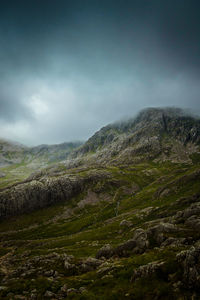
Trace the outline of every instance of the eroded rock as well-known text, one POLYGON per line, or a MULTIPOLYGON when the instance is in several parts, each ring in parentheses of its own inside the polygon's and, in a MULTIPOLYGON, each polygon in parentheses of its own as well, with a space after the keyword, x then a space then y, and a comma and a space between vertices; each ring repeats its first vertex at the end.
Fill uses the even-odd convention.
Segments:
POLYGON ((97 252, 96 257, 98 259, 102 257, 109 258, 114 254, 114 250, 111 246, 110 244, 107 244, 105 245, 97 252))
POLYGON ((191 289, 191 288, 195 289, 199 289, 200 287, 200 247, 199 245, 195 247, 193 245, 189 250, 181 251, 176 257, 178 262, 181 263, 183 270, 183 279, 184 285, 191 289))
POLYGON ((131 281, 134 281, 140 278, 147 277, 149 277, 154 273, 160 269, 161 269, 165 262, 163 261, 157 261, 149 263, 146 265, 140 266, 139 268, 135 269, 133 275, 131 279, 131 281))

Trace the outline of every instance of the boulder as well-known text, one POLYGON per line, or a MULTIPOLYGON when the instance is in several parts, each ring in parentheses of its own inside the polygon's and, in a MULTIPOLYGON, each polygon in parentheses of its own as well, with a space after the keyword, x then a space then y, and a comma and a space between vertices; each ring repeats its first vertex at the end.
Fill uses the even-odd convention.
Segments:
POLYGON ((44 295, 45 298, 52 298, 56 295, 52 292, 47 290, 44 295))
POLYGON ((127 228, 125 227, 130 228, 132 226, 132 222, 127 220, 122 220, 119 225, 120 227, 127 228))
POLYGON ((140 228, 135 230, 133 238, 121 244, 117 247, 114 249, 114 253, 119 256, 127 256, 131 250, 132 253, 142 253, 149 247, 149 243, 148 238, 146 231, 140 228))
POLYGON ((178 231, 179 229, 174 224, 168 223, 161 223, 159 224, 154 226, 148 229, 147 234, 149 238, 149 239, 153 239, 158 245, 161 245, 164 241, 166 238, 165 234, 168 233, 173 233, 178 231))
POLYGON ((135 239, 136 244, 136 248, 134 250, 135 253, 142 253, 149 247, 149 243, 148 236, 146 231, 140 228, 136 230, 135 230, 133 238, 134 241, 135 239))
POLYGON ((184 238, 178 238, 170 237, 166 239, 161 245, 161 247, 165 248, 165 247, 169 246, 170 247, 179 247, 185 245, 189 244, 188 243, 188 239, 184 238))
POLYGON ((199 219, 196 215, 192 215, 192 216, 188 218, 185 222, 185 225, 195 230, 195 231, 199 231, 200 229, 200 217, 199 219))
POLYGON ((121 244, 117 247, 115 248, 114 253, 119 256, 127 256, 128 252, 133 249, 136 248, 136 244, 137 245, 135 240, 133 239, 131 239, 125 242, 126 243, 121 244))
POLYGON ((161 261, 157 261, 149 263, 146 265, 140 266, 139 268, 135 269, 133 275, 131 279, 132 282, 140 278, 146 277, 150 277, 152 274, 161 269, 165 262, 161 261))
POLYGON ((102 264, 102 261, 101 260, 90 257, 87 258, 87 259, 83 261, 80 267, 81 271, 86 272, 88 272, 94 270, 100 265, 102 264))
POLYGON ((109 258, 112 256, 113 256, 114 252, 114 249, 109 245, 111 244, 107 244, 105 245, 97 252, 96 257, 98 259, 102 257, 109 258))

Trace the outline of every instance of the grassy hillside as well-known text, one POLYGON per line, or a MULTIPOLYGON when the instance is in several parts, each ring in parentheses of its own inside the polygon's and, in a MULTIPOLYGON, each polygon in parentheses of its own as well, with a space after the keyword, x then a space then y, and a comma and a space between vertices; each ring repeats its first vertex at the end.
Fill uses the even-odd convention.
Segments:
MULTIPOLYGON (((188 300, 194 293, 198 294, 199 286, 196 282, 189 286, 184 276, 184 264, 179 257, 181 251, 190 251, 192 245, 197 245, 200 238, 198 222, 187 222, 187 218, 181 217, 181 212, 192 211, 189 218, 200 213, 200 187, 199 183, 200 175, 200 163, 196 161, 194 165, 149 162, 144 164, 117 167, 109 166, 103 170, 107 175, 95 184, 89 183, 78 196, 48 208, 2 221, 0 225, 1 285, 0 295, 2 299, 11 299, 16 295, 22 295, 18 299, 163 299, 184 299, 188 294, 188 300), (138 229, 142 229, 137 240, 138 229)), ((102 172, 102 168, 97 169, 75 169, 67 171, 83 177, 92 172, 97 174, 102 172)))

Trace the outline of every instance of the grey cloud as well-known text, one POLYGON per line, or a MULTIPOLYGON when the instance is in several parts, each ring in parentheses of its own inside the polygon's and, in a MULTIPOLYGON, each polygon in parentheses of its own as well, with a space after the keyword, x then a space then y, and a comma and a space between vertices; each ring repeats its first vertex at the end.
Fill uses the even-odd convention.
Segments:
POLYGON ((27 143, 52 143, 87 138, 102 126, 125 116, 131 116, 144 107, 153 106, 175 106, 188 107, 199 113, 200 71, 200 6, 199 1, 194 0, 144 1, 134 0, 100 1, 94 0, 78 1, 54 1, 42 2, 38 0, 20 1, 11 0, 1 3, 0 16, 0 125, 1 135, 27 143), (14 129, 11 124, 16 124, 14 129))

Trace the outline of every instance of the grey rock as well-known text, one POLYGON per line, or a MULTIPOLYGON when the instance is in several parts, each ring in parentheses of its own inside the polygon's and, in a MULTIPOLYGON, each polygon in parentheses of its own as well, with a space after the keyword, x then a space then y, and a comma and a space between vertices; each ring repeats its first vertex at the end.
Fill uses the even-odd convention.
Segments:
POLYGON ((60 290, 62 293, 67 293, 68 288, 66 283, 65 285, 62 286, 60 290))
POLYGON ((135 240, 133 239, 131 239, 121 244, 117 247, 114 249, 114 253, 119 256, 126 256, 128 253, 128 251, 132 250, 137 247, 135 246, 137 245, 135 240))
POLYGON ((133 275, 131 279, 131 281, 134 281, 140 278, 145 277, 149 277, 154 273, 160 269, 161 269, 165 262, 161 261, 162 262, 156 261, 154 262, 152 262, 146 265, 140 266, 139 268, 135 269, 133 275))
POLYGON ((82 264, 81 264, 79 269, 83 272, 88 272, 94 270, 100 265, 102 264, 102 261, 101 260, 90 257, 87 258, 87 259, 82 262, 82 264))
POLYGON ((83 294, 87 292, 87 289, 84 287, 80 287, 79 290, 80 293, 83 294))
POLYGON ((97 252, 96 257, 98 259, 102 257, 109 258, 114 254, 114 249, 109 245, 111 244, 107 244, 105 245, 97 252))
POLYGON ((183 281, 185 286, 191 289, 191 288, 196 289, 200 288, 200 246, 195 246, 197 247, 192 246, 189 250, 181 251, 176 257, 178 262, 182 265, 183 271, 183 281))
POLYGON ((67 294, 70 295, 68 294, 73 294, 74 292, 74 294, 78 293, 78 290, 74 288, 71 288, 67 290, 67 294))
POLYGON ((161 223, 159 224, 154 226, 148 229, 147 234, 149 238, 153 238, 159 246, 160 245, 164 242, 165 238, 166 240, 165 234, 168 233, 173 233, 179 231, 179 229, 174 224, 170 223, 161 223))
POLYGON ((165 247, 169 246, 170 247, 179 247, 185 245, 189 244, 188 243, 188 239, 184 238, 178 238, 170 237, 166 239, 161 245, 161 247, 165 248, 165 247))
POLYGON ((192 215, 192 216, 188 218, 185 222, 185 225, 189 227, 195 229, 193 230, 199 231, 200 229, 200 217, 196 216, 197 215, 192 215))
POLYGON ((55 296, 56 295, 52 292, 47 290, 44 295, 45 298, 51 298, 55 296))
POLYGON ((142 253, 149 247, 149 243, 147 233, 146 231, 140 228, 135 230, 133 238, 121 244, 117 247, 115 248, 114 253, 118 255, 119 256, 126 256, 129 252, 130 251, 133 253, 142 253))
POLYGON ((122 220, 119 225, 121 227, 125 227, 130 228, 132 226, 132 222, 127 220, 122 220))

